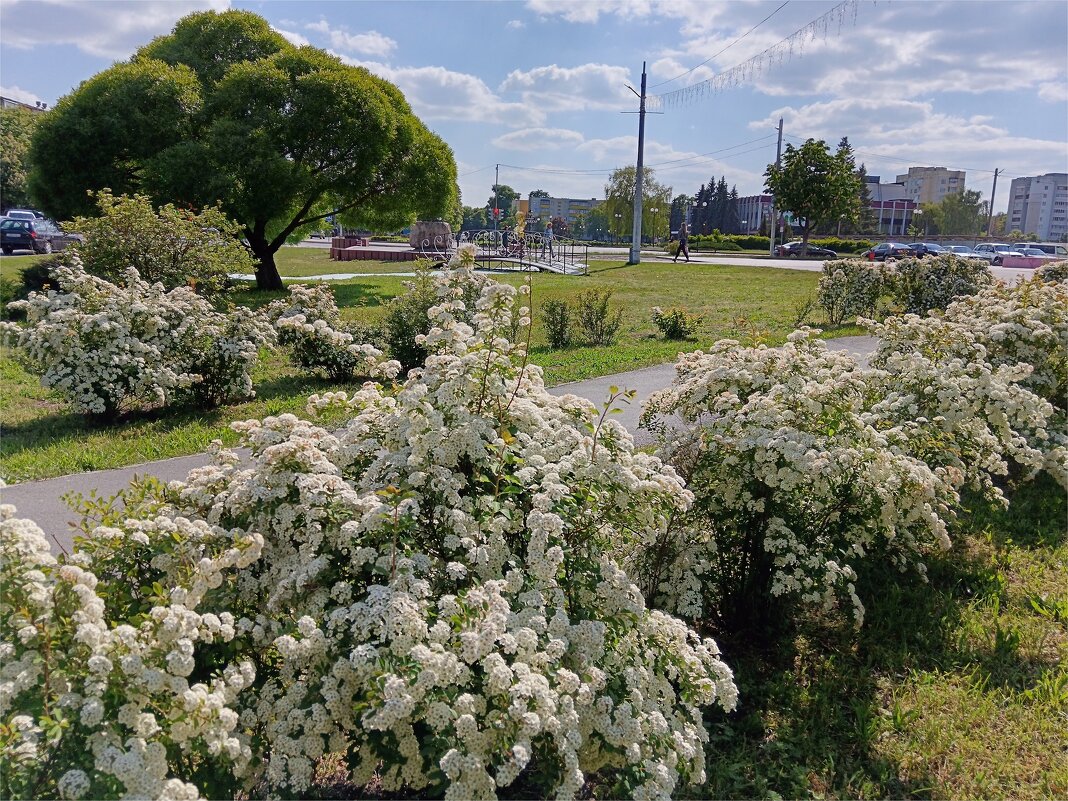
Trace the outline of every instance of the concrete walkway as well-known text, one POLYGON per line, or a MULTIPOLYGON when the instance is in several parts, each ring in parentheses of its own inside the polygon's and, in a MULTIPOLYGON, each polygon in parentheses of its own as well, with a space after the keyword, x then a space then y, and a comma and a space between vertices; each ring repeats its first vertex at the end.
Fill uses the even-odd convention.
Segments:
MULTIPOLYGON (((208 455, 202 453, 120 468, 74 474, 51 479, 23 483, 0 488, 0 503, 16 505, 20 517, 32 518, 52 539, 53 552, 72 551, 72 525, 78 520, 61 498, 68 493, 81 493, 87 496, 94 488, 101 497, 109 497, 128 486, 135 477, 154 476, 164 481, 184 480, 191 470, 209 463, 208 455)), ((668 386, 674 378, 674 364, 669 363, 628 372, 560 385, 548 390, 555 395, 573 394, 586 398, 599 405, 609 397, 609 387, 614 386, 636 391, 637 395, 630 404, 619 404, 623 412, 612 417, 633 433, 638 444, 650 444, 653 437, 638 425, 642 407, 653 393, 668 386)), ((855 336, 827 340, 828 348, 851 352, 865 365, 877 346, 877 340, 869 336, 855 336)))

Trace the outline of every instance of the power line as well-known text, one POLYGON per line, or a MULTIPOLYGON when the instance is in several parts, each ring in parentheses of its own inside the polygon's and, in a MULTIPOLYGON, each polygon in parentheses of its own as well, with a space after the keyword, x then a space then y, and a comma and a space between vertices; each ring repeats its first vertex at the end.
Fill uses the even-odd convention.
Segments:
MULTIPOLYGON (((912 158, 908 159, 897 156, 893 156, 854 149, 854 154, 895 164, 914 166, 917 161, 931 161, 931 159, 912 158)), ((956 166, 958 167, 947 167, 947 169, 961 170, 967 172, 979 172, 993 174, 995 170, 979 168, 956 166)), ((815 139, 819 137, 805 136, 803 140, 799 135, 786 135, 787 138, 801 144, 808 139, 815 139)), ((998 173, 1003 176, 1011 176, 1020 177, 1002 170, 998 173)))
POLYGON ((789 4, 790 0, 785 1, 780 6, 751 28, 744 34, 736 38, 729 44, 705 60, 686 71, 674 77, 659 83, 653 85, 650 89, 665 85, 689 74, 725 52, 736 44, 741 41, 785 7, 789 4))

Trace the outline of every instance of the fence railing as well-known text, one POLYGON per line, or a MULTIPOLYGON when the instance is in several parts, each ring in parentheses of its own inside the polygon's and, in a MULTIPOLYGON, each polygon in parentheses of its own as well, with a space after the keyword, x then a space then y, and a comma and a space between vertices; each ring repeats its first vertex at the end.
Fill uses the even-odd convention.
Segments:
POLYGON ((524 233, 521 237, 513 231, 487 230, 461 231, 455 244, 471 243, 477 247, 476 260, 480 267, 487 269, 513 269, 523 271, 541 270, 569 274, 588 274, 588 245, 574 240, 555 236, 550 238, 539 232, 524 233))

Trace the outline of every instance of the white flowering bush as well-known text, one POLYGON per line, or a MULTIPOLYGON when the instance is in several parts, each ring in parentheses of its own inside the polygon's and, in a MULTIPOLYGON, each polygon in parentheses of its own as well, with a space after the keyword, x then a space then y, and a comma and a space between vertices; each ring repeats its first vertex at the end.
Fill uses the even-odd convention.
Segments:
POLYGON ((907 258, 896 261, 891 267, 886 268, 887 284, 896 305, 902 312, 923 315, 934 309, 945 309, 955 298, 974 294, 993 283, 988 263, 979 259, 962 258, 954 254, 932 255, 922 258, 907 258))
POLYGON ((884 273, 886 269, 884 265, 862 259, 842 259, 825 262, 817 289, 817 302, 824 310, 832 327, 840 325, 845 319, 862 315, 874 317, 880 298, 887 289, 884 273))
MULTIPOLYGON (((85 564, 119 586, 119 578, 137 574, 139 583, 110 595, 115 618, 159 621, 169 637, 184 636, 187 642, 154 652, 176 671, 214 672, 243 685, 214 703, 236 727, 216 736, 208 725, 180 731, 204 739, 207 758, 230 758, 244 794, 295 796, 308 790, 317 761, 328 753, 342 756, 357 783, 374 782, 384 792, 440 794, 457 799, 508 797, 519 787, 544 797, 576 798, 590 778, 606 782, 614 796, 667 799, 685 783, 704 780, 706 732, 702 718, 711 705, 733 708, 737 690, 715 644, 664 612, 647 609, 641 593, 614 559, 623 541, 635 536, 650 540, 692 499, 677 475, 654 456, 635 451, 628 432, 583 398, 547 394, 539 371, 509 339, 517 289, 486 284, 473 310, 465 307, 472 272, 462 265, 437 284, 430 329, 420 342, 430 355, 399 387, 387 390, 370 382, 354 393, 312 397, 313 408, 344 405, 352 418, 334 433, 290 415, 236 424, 250 456, 219 450, 213 464, 127 506, 129 518, 107 517, 86 542, 85 564), (180 605, 189 611, 180 628, 165 611, 180 605), (216 623, 225 629, 216 642, 199 633, 216 623), (471 312, 470 326, 456 318, 471 312)), ((514 312, 529 327, 529 310, 514 312)))
MULTIPOLYGON (((196 609, 210 587, 217 586, 223 572, 245 566, 259 556, 263 541, 256 535, 231 538, 201 522, 164 518, 129 524, 129 539, 113 528, 100 530, 97 537, 124 540, 113 547, 127 548, 141 556, 171 563, 169 594, 161 592, 137 614, 106 608, 105 597, 120 597, 131 588, 110 587, 93 573, 85 556, 57 563, 41 530, 32 521, 16 519, 14 506, 0 506, 0 796, 7 798, 98 798, 195 799, 237 786, 232 778, 245 772, 252 755, 248 739, 237 733, 239 717, 232 705, 239 692, 254 680, 254 667, 248 659, 227 660, 228 646, 236 632, 231 615, 203 614, 196 609), (159 549, 151 555, 143 553, 150 536, 159 549), (205 659, 204 650, 215 650, 216 660, 205 659)), ((136 588, 140 577, 121 576, 136 588)))
POLYGON ((300 285, 290 286, 290 299, 274 301, 266 311, 268 319, 273 319, 279 342, 290 347, 293 361, 303 369, 323 372, 334 381, 348 381, 358 376, 394 378, 402 368, 398 361, 385 359, 383 352, 366 340, 372 332, 361 326, 343 324, 331 288, 324 283, 311 287, 300 285))
POLYGON ((946 522, 958 497, 945 473, 902 451, 903 431, 874 427, 867 414, 869 391, 865 375, 849 355, 829 351, 804 328, 780 348, 742 347, 732 339, 718 342, 708 351, 681 355, 672 386, 651 397, 643 419, 663 432, 662 454, 681 471, 695 497, 692 508, 676 513, 670 526, 631 545, 626 562, 653 603, 682 615, 738 628, 764 623, 797 605, 829 610, 844 605, 858 625, 864 617, 854 565, 861 559, 877 559, 922 571, 924 553, 949 547, 946 522))
POLYGON ((1045 281, 1052 282, 1063 282, 1068 281, 1068 260, 1048 261, 1035 270, 1035 275, 1045 281))
POLYGON ((967 485, 1004 500, 999 477, 1011 475, 1014 464, 1026 478, 1043 469, 1068 487, 1068 436, 1065 431, 1065 393, 1068 383, 1068 292, 1064 285, 1029 280, 1011 288, 999 285, 951 304, 944 314, 925 318, 912 315, 890 318, 884 322, 863 321, 882 343, 871 364, 876 367, 879 401, 871 410, 885 425, 906 427, 910 431, 909 450, 929 463, 952 468, 960 486, 967 485))
POLYGON ((8 305, 26 314, 26 324, 0 323, 4 340, 15 348, 17 358, 31 371, 41 375, 41 384, 59 391, 77 411, 109 418, 138 404, 215 403, 233 397, 248 397, 252 392, 251 372, 260 347, 269 343, 273 336, 257 315, 240 308, 222 313, 187 286, 166 291, 160 283, 148 284, 131 268, 121 286, 85 273, 76 257, 70 267, 57 267, 52 274, 58 288, 32 294, 26 299, 8 305))

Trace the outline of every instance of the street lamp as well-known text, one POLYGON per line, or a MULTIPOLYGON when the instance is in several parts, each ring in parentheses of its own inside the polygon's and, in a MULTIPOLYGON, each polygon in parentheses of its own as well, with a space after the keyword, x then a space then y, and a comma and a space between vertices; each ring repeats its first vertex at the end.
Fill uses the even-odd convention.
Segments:
POLYGON ((655 207, 650 209, 653 217, 652 232, 652 243, 656 245, 657 215, 660 209, 655 207))
POLYGON ((621 233, 621 224, 622 214, 617 212, 618 213, 613 214, 617 221, 616 226, 616 244, 618 244, 621 233))

